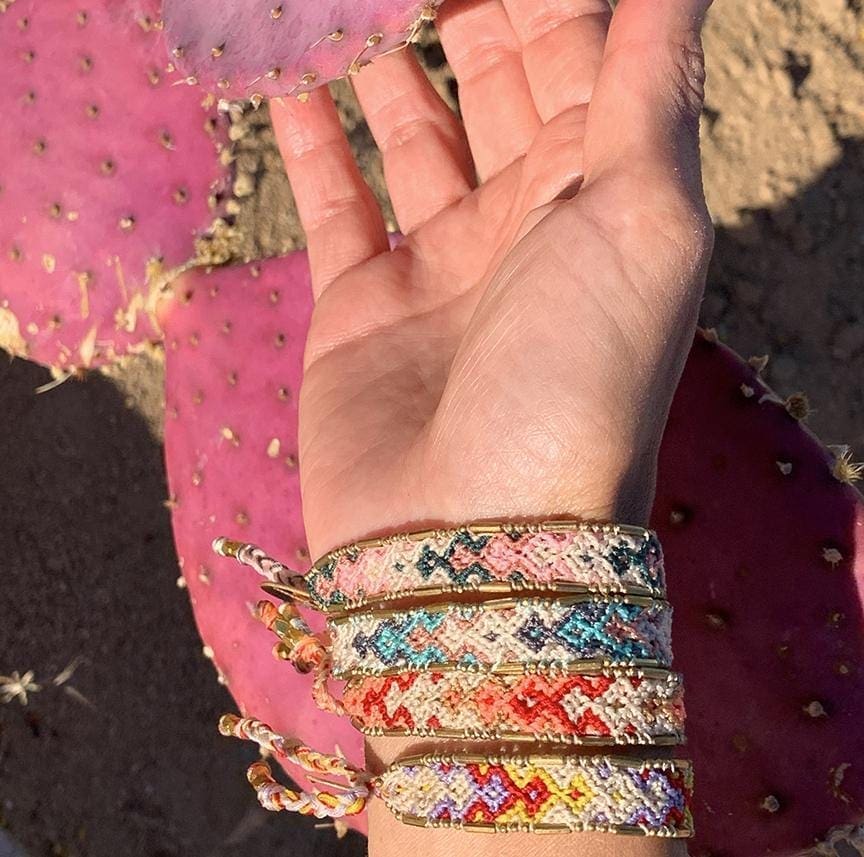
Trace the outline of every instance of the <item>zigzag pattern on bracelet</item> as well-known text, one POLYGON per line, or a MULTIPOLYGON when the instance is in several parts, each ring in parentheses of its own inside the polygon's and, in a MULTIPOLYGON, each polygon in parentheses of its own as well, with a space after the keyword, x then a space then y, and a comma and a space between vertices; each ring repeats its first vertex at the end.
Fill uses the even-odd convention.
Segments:
POLYGON ((608 665, 671 667, 671 607, 667 602, 642 598, 576 596, 562 599, 504 599, 475 604, 453 604, 399 611, 386 611, 355 614, 328 621, 334 677, 347 677, 353 674, 381 674, 446 667, 484 672, 545 669, 568 669, 576 672, 586 661, 608 665))
POLYGON ((563 589, 603 592, 632 592, 663 597, 665 592, 662 550, 654 532, 639 528, 609 525, 602 526, 567 522, 552 522, 527 526, 495 524, 469 525, 462 529, 398 535, 339 548, 317 561, 305 578, 313 606, 326 611, 340 610, 404 596, 478 589, 488 591, 563 589))
POLYGON ((683 741, 684 725, 683 685, 680 675, 660 670, 604 669, 592 673, 545 675, 499 675, 457 672, 417 672, 386 676, 368 676, 350 681, 343 694, 343 708, 360 730, 368 734, 409 735, 515 740, 521 738, 582 744, 678 744, 683 741))
POLYGON ((688 762, 644 761, 606 757, 511 757, 500 759, 467 756, 402 759, 375 781, 375 791, 400 821, 421 826, 509 831, 520 830, 592 830, 660 836, 685 837, 692 835, 692 772, 688 762))

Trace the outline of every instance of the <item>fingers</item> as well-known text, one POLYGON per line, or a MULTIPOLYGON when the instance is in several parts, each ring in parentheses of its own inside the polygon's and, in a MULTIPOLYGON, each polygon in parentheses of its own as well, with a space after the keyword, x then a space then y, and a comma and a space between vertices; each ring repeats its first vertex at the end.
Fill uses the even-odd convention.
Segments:
POLYGON ((588 103, 601 66, 607 32, 612 13, 608 0, 502 0, 522 48, 522 60, 536 107, 544 124, 571 107, 588 103))
POLYGON ((382 154, 387 186, 400 228, 405 233, 409 233, 439 212, 471 191, 474 181, 474 169, 468 145, 461 124, 437 93, 411 51, 405 50, 377 59, 354 79, 354 88, 372 133, 382 154))
POLYGON ((381 212, 371 191, 364 181, 351 152, 330 94, 325 87, 313 91, 305 104, 295 99, 273 99, 270 108, 274 130, 292 188, 302 224, 306 233, 313 279, 313 288, 316 298, 338 277, 348 269, 388 249, 388 240, 381 212))
POLYGON ((446 55, 458 83, 461 112, 478 175, 485 180, 498 173, 525 154, 542 124, 534 104, 522 62, 521 47, 500 0, 469 0, 454 5, 444 4, 438 15, 437 26, 446 55))
POLYGON ((704 60, 701 44, 701 27, 711 0, 621 0, 614 14, 602 67, 590 108, 585 144, 586 186, 608 171, 626 172, 683 183, 684 188, 701 197, 701 186, 698 139, 700 114, 703 102, 704 60))

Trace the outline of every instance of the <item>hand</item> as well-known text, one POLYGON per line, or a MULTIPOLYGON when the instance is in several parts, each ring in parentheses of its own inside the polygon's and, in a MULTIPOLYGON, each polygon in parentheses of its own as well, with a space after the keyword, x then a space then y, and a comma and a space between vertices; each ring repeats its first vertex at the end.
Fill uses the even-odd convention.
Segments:
POLYGON ((671 399, 692 337, 713 235, 701 190, 698 144, 703 68, 699 32, 709 0, 621 0, 613 17, 605 0, 448 0, 438 16, 441 39, 459 84, 464 127, 439 99, 409 50, 377 60, 354 79, 356 92, 383 156, 386 180, 405 241, 391 253, 380 212, 356 168, 327 89, 315 92, 309 102, 277 101, 272 106, 274 125, 308 238, 316 298, 300 404, 300 455, 305 521, 312 555, 357 538, 427 524, 456 523, 479 518, 538 518, 567 515, 634 523, 645 521, 652 497, 656 455, 671 399))
MULTIPOLYGON (((390 196, 406 240, 390 253, 380 212, 354 164, 330 96, 319 89, 309 103, 275 102, 272 117, 308 238, 316 298, 300 404, 300 457, 305 523, 313 556, 345 542, 383 532, 483 518, 538 518, 567 515, 640 524, 648 517, 657 451, 673 392, 692 337, 712 235, 702 194, 697 144, 703 69, 699 33, 708 0, 620 0, 613 18, 605 0, 448 0, 440 13, 439 34, 459 84, 464 128, 438 99, 410 52, 379 59, 355 79, 356 92, 383 155, 390 196)), ((542 857, 679 857, 687 851, 681 842, 584 834, 577 837, 481 837, 403 827, 375 801, 370 808, 370 853, 383 857, 407 853, 515 857, 529 851, 542 857)), ((368 761, 377 767, 411 748, 411 739, 377 739, 369 743, 368 761)))

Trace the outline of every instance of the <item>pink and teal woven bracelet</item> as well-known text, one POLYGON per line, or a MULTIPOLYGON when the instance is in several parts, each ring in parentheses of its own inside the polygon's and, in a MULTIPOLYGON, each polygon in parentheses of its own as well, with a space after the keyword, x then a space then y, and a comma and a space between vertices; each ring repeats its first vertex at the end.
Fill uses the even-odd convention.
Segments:
POLYGON ((496 594, 521 592, 627 594, 665 598, 665 580, 661 547, 654 532, 638 527, 553 521, 537 524, 472 523, 455 529, 396 534, 382 539, 370 539, 336 549, 318 560, 306 575, 293 571, 255 546, 225 539, 214 541, 215 551, 251 567, 267 580, 262 586, 273 595, 305 603, 323 612, 334 613, 406 598, 427 600, 436 596, 470 591, 496 594))
POLYGON ((603 525, 572 522, 551 522, 528 525, 502 524, 470 524, 457 529, 408 533, 364 541, 334 550, 316 562, 303 580, 312 605, 329 613, 406 597, 422 597, 467 591, 495 592, 532 591, 626 593, 665 597, 665 585, 662 550, 655 534, 649 530, 621 525, 603 525))

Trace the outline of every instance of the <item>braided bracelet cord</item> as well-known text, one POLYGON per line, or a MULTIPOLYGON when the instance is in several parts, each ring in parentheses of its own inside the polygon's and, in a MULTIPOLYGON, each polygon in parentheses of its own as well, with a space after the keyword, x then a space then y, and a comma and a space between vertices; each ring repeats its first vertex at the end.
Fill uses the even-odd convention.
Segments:
POLYGON ((351 680, 345 689, 342 701, 344 710, 362 733, 378 735, 406 735, 515 740, 524 739, 588 745, 639 744, 654 745, 683 743, 685 716, 681 675, 660 670, 606 669, 578 674, 539 675, 503 675, 456 672, 417 672, 386 676, 370 676, 351 680))
POLYGON ((301 601, 309 601, 309 595, 304 576, 266 554, 261 548, 253 544, 245 543, 219 536, 212 543, 212 549, 218 556, 233 557, 239 564, 252 568, 267 581, 280 587, 284 593, 301 601))
POLYGON ((468 830, 517 831, 597 831, 654 836, 692 837, 692 769, 688 762, 589 756, 511 756, 502 758, 456 755, 438 757, 430 756, 399 760, 373 782, 374 789, 397 818, 405 823, 425 827, 456 827, 468 830))
POLYGON ((655 534, 646 529, 616 525, 595 525, 571 522, 552 522, 531 525, 493 524, 471 524, 452 530, 402 534, 341 547, 317 561, 304 579, 313 605, 324 611, 343 610, 392 599, 470 590, 493 592, 534 590, 625 592, 664 597, 665 591, 662 550, 655 534))
POLYGON ((405 610, 381 611, 353 614, 328 621, 334 677, 345 678, 366 674, 387 675, 407 670, 450 669, 502 672, 563 669, 575 672, 587 665, 671 667, 671 606, 666 602, 650 599, 583 595, 557 599, 503 599, 474 604, 449 604, 405 610))
POLYGON ((370 793, 369 778, 366 773, 354 767, 341 757, 323 754, 274 732, 266 723, 250 718, 241 718, 234 715, 225 715, 220 719, 219 730, 222 735, 253 741, 266 751, 272 753, 310 773, 323 773, 345 778, 348 788, 336 785, 342 793, 295 791, 279 784, 273 779, 270 767, 266 762, 256 761, 249 766, 247 777, 255 790, 260 804, 266 809, 273 811, 287 810, 322 818, 335 818, 362 813, 370 793))

